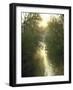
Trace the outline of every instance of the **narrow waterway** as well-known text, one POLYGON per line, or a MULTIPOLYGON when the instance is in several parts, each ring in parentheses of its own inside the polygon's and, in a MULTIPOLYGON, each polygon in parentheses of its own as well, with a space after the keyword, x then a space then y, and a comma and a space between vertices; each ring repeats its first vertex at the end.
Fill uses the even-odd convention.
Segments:
POLYGON ((36 50, 36 52, 35 55, 34 55, 36 60, 38 60, 36 61, 36 64, 40 64, 38 65, 39 70, 37 70, 37 74, 39 72, 39 75, 41 75, 41 72, 43 76, 52 76, 53 75, 53 68, 52 68, 52 65, 48 57, 48 51, 47 51, 47 47, 45 42, 45 35, 42 36, 42 40, 38 42, 38 46, 36 50), (38 63, 37 63, 38 62, 38 63), (42 72, 43 72, 43 73, 42 72))

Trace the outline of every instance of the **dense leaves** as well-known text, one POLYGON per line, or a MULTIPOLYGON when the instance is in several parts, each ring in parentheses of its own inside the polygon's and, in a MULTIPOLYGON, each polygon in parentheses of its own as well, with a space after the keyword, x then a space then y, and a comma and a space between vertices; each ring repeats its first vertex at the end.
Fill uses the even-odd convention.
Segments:
POLYGON ((25 13, 23 22, 22 23, 22 28, 21 26, 22 31, 21 35, 22 37, 21 36, 22 44, 22 76, 24 77, 39 76, 43 76, 44 74, 44 64, 42 64, 42 59, 41 61, 39 57, 36 61, 36 59, 34 59, 34 53, 36 53, 36 48, 37 50, 39 41, 44 41, 46 44, 47 48, 46 48, 48 55, 48 57, 50 60, 54 69, 53 68, 53 72, 56 72, 53 74, 57 75, 61 75, 64 74, 64 15, 58 15, 57 19, 56 17, 51 18, 50 21, 48 19, 48 26, 46 28, 42 27, 39 27, 39 23, 42 19, 40 14, 36 13, 25 13))
POLYGON ((39 28, 38 24, 41 19, 42 18, 38 15, 40 14, 32 13, 27 14, 27 12, 24 18, 24 21, 22 25, 22 76, 33 76, 34 74, 35 68, 35 64, 33 58, 33 56, 38 44, 38 41, 40 38, 39 32, 38 32, 40 28, 39 28))
POLYGON ((46 40, 48 52, 48 56, 51 60, 51 62, 52 62, 54 67, 52 68, 55 68, 55 71, 57 67, 57 70, 56 75, 57 73, 60 74, 62 73, 63 75, 64 61, 64 26, 63 28, 64 22, 64 17, 65 16, 61 15, 57 18, 53 17, 49 23, 48 21, 48 25, 47 30, 48 30, 47 33, 46 40))

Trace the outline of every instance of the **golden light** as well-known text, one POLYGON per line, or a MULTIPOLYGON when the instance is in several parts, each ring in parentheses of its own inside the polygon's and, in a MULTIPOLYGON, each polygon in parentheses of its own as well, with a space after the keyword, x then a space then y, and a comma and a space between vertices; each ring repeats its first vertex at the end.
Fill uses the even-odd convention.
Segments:
POLYGON ((42 57, 42 61, 44 64, 45 71, 44 74, 46 76, 50 75, 48 76, 53 75, 53 71, 50 63, 48 59, 46 48, 46 44, 44 42, 40 42, 41 44, 42 49, 41 47, 40 49, 39 53, 40 51, 40 56, 42 57))
POLYGON ((42 19, 39 23, 40 28, 41 27, 45 27, 43 28, 47 27, 48 23, 53 17, 58 18, 59 18, 59 15, 57 14, 40 14, 40 15, 42 19))
MULTIPOLYGON (((45 13, 40 14, 39 12, 39 14, 42 20, 39 22, 39 27, 45 27, 43 28, 47 27, 48 23, 51 19, 53 17, 54 17, 58 18, 59 16, 59 14, 55 14, 45 13)), ((28 15, 28 13, 22 13, 22 18, 21 16, 22 20, 21 22, 23 23, 25 15, 28 15)))
POLYGON ((49 20, 50 19, 48 14, 40 14, 40 15, 42 19, 40 23, 39 21, 39 26, 42 27, 46 27, 49 20))
POLYGON ((41 61, 41 63, 43 66, 45 71, 44 72, 44 76, 49 76, 53 75, 53 71, 51 65, 49 61, 50 61, 48 58, 46 48, 46 44, 43 42, 39 42, 40 46, 40 48, 39 46, 35 54, 35 59, 40 61, 38 62, 40 63, 41 61))

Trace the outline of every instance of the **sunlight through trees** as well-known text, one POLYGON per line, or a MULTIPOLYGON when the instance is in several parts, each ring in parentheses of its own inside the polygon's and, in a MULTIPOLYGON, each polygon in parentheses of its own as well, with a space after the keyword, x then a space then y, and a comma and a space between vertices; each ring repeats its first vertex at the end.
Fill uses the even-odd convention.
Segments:
POLYGON ((40 76, 63 75, 64 73, 64 17, 63 15, 49 14, 30 13, 22 13, 22 23, 21 21, 22 25, 21 29, 22 31, 22 43, 21 41, 22 47, 22 77, 40 76))

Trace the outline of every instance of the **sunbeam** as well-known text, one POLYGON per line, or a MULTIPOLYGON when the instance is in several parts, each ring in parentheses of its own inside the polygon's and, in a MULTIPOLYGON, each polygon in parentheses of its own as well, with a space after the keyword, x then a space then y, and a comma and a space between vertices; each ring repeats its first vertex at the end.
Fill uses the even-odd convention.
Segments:
MULTIPOLYGON (((47 55, 46 44, 43 42, 39 42, 39 46, 36 53, 35 57, 38 58, 39 58, 39 64, 41 61, 42 65, 45 65, 43 66, 44 68, 44 76, 49 76, 53 75, 52 64, 51 66, 50 60, 49 60, 47 55)), ((43 69, 41 66, 42 69, 41 70, 43 69)), ((38 60, 38 59, 37 58, 37 60, 38 60)))

